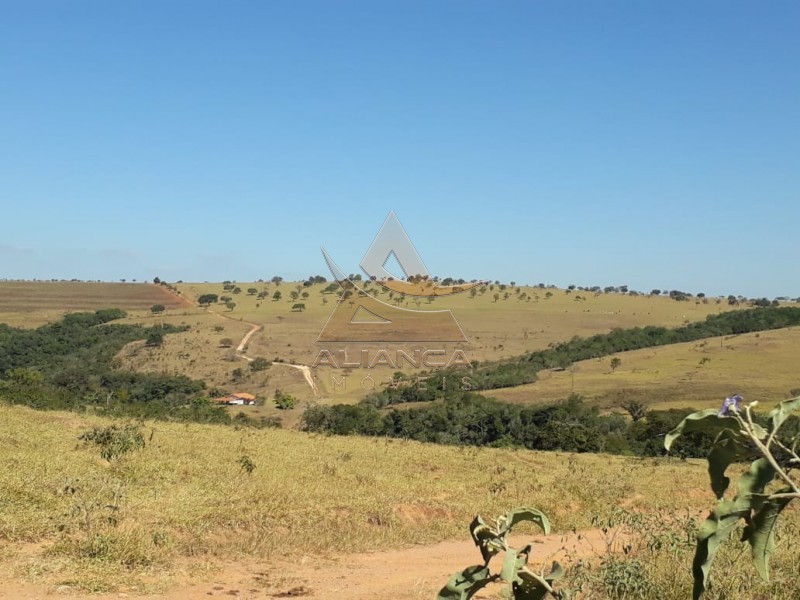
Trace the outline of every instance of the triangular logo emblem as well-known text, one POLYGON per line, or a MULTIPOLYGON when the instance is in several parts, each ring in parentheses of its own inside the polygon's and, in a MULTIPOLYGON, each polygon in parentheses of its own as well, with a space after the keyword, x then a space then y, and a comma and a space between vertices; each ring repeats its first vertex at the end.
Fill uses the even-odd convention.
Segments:
POLYGON ((365 273, 371 278, 382 280, 392 278, 429 275, 428 271, 417 251, 393 210, 386 219, 360 264, 365 273), (392 257, 402 272, 392 274, 385 267, 392 257))
POLYGON ((391 321, 382 317, 371 311, 363 306, 359 306, 350 321, 352 324, 365 323, 384 323, 389 324, 391 321))

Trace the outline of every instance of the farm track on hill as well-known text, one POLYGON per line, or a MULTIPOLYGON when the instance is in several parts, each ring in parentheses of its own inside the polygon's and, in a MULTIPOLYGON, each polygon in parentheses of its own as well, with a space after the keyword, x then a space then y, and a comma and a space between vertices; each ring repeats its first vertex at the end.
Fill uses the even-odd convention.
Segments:
MULTIPOLYGON (((265 329, 264 325, 231 317, 215 310, 207 306, 205 310, 220 319, 249 325, 250 329, 243 337, 235 349, 236 355, 248 362, 253 362, 253 358, 244 353, 247 347, 255 334, 265 329)), ((272 363, 277 365, 281 365, 299 370, 316 398, 320 398, 320 391, 315 382, 310 367, 306 365, 287 363, 272 363)), ((186 301, 181 295, 170 292, 186 301)))

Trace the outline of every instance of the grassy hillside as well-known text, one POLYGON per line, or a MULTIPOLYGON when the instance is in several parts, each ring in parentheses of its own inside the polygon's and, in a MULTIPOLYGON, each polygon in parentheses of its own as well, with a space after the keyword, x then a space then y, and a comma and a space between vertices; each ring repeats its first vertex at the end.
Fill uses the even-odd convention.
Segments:
POLYGON ((163 304, 167 309, 186 308, 189 304, 160 286, 144 283, 46 282, 27 282, 5 281, 0 283, 0 322, 16 326, 32 327, 58 320, 67 312, 95 310, 107 308, 120 308, 124 310, 144 311, 156 304, 163 304))
MULTIPOLYGON (((641 598, 683 598, 688 590, 691 542, 679 541, 694 520, 678 514, 698 515, 710 502, 704 465, 697 461, 643 460, 614 457, 431 446, 410 442, 316 436, 281 430, 239 430, 216 426, 144 423, 145 446, 110 462, 100 458, 100 448, 77 438, 90 427, 108 425, 110 421, 57 412, 39 413, 26 408, 0 406, 0 463, 13 466, 0 473, 0 538, 3 542, 3 566, 15 565, 12 577, 46 587, 66 584, 74 589, 142 591, 171 588, 176 565, 202 579, 231 556, 267 559, 274 568, 299 556, 323 556, 465 537, 466 525, 476 513, 495 515, 515 505, 534 505, 550 515, 556 532, 593 527, 601 523, 625 522, 650 538, 634 545, 643 560, 657 533, 662 559, 650 561, 646 576, 655 591, 641 598), (247 474, 244 456, 256 467, 247 474), (662 537, 653 523, 666 527, 662 537)), ((799 560, 795 543, 775 565, 776 580, 799 560)), ((718 573, 734 573, 736 556, 723 553, 718 573)), ((772 598, 785 598, 786 583, 774 586, 772 598)), ((756 585, 750 576, 738 575, 737 582, 756 585)), ((263 580, 253 584, 269 590, 270 583, 263 580)), ((730 598, 753 598, 749 595, 726 595, 730 598)), ((570 577, 586 576, 579 568, 570 577)), ((794 513, 786 521, 797 524, 794 513)))
MULTIPOLYGON (((221 283, 189 283, 176 285, 185 298, 195 298, 208 293, 230 296, 237 306, 229 311, 222 303, 210 306, 219 315, 210 315, 204 311, 170 313, 154 318, 158 321, 192 325, 192 331, 169 337, 163 350, 148 353, 134 347, 122 355, 123 363, 137 369, 187 373, 217 386, 245 385, 248 390, 269 398, 278 387, 306 401, 337 402, 358 402, 366 393, 359 383, 368 370, 357 369, 349 373, 348 384, 344 390, 333 385, 334 370, 327 368, 317 369, 316 376, 322 397, 316 398, 298 370, 276 365, 265 374, 246 378, 239 384, 234 384, 232 374, 243 362, 234 360, 232 349, 219 346, 224 338, 239 339, 248 329, 247 322, 263 325, 265 329, 254 336, 246 354, 310 365, 320 347, 316 339, 334 307, 337 296, 322 293, 330 283, 302 287, 301 283, 285 282, 280 285, 256 282, 235 284, 242 290, 237 294, 224 291, 221 283), (295 301, 289 297, 292 291, 309 294, 307 299, 299 298, 306 308, 303 312, 291 311, 295 301), (268 294, 264 300, 247 293, 250 288, 268 294), (273 302, 272 297, 277 290, 283 299, 273 302)), ((674 327, 729 309, 725 302, 677 302, 666 297, 635 296, 541 289, 529 287, 507 288, 510 297, 505 300, 503 291, 496 302, 493 293, 500 293, 499 287, 471 297, 468 293, 421 303, 420 308, 451 309, 468 338, 467 350, 470 358, 482 361, 499 359, 546 347, 551 343, 591 334, 640 325, 660 325, 674 327)), ((379 385, 390 379, 395 369, 377 368, 369 371, 379 385)), ((131 316, 133 321, 155 319, 147 314, 131 316)), ((410 299, 399 305, 408 308, 418 308, 410 299)), ((385 301, 390 301, 385 291, 378 296, 385 301)), ((264 409, 245 409, 252 412, 264 409)))
MULTIPOLYGON (((323 294, 329 283, 305 287, 298 283, 238 283, 241 293, 224 292, 222 283, 177 285, 182 297, 151 284, 37 283, 0 282, 0 321, 31 326, 60 316, 63 312, 90 305, 121 305, 133 307, 126 322, 147 325, 162 323, 190 326, 187 332, 167 336, 163 347, 151 348, 138 341, 126 347, 120 355, 121 366, 149 373, 184 374, 229 391, 249 391, 266 401, 259 406, 242 409, 253 416, 280 415, 287 425, 295 424, 308 402, 355 403, 367 393, 359 383, 366 373, 374 377, 378 386, 390 380, 394 368, 358 369, 350 372, 345 390, 333 386, 333 375, 344 374, 325 367, 315 371, 320 394, 316 397, 299 370, 275 363, 269 370, 253 374, 233 349, 254 323, 264 327, 253 337, 247 349, 248 356, 310 364, 319 348, 315 339, 337 302, 334 294, 323 294), (212 305, 213 314, 188 302, 205 292, 231 296, 236 305, 231 311, 221 304, 212 305), (294 411, 278 411, 269 400, 277 388, 302 400, 294 411), (292 311, 292 292, 307 293, 304 312, 292 311), (160 315, 150 314, 149 307, 154 303, 164 303, 168 310, 160 315), (263 299, 247 292, 251 288, 268 295, 263 299), (278 290, 284 297, 276 302, 270 298, 278 290), (230 348, 219 343, 228 337, 234 344, 230 348)), ((544 348, 553 343, 627 327, 653 325, 676 327, 731 308, 722 300, 677 302, 669 298, 520 287, 496 288, 472 296, 466 293, 421 304, 423 308, 450 308, 467 334, 470 359, 495 360, 544 348)), ((646 388, 646 401, 700 406, 735 387, 739 365, 759 365, 759 385, 747 390, 758 397, 780 398, 795 385, 786 360, 748 360, 752 350, 770 358, 774 354, 764 346, 726 344, 727 361, 709 359, 698 369, 691 357, 671 358, 678 348, 636 352, 611 374, 606 361, 582 363, 562 373, 542 373, 542 382, 491 393, 498 398, 526 402, 543 402, 566 397, 573 390, 608 407, 646 388), (651 357, 640 365, 641 356, 651 357)), ((772 332, 769 339, 782 340, 783 332, 772 332)), ((408 300, 400 306, 416 308, 414 301, 408 300)), ((784 349, 791 352, 793 342, 789 341, 784 349)), ((387 291, 378 296, 389 302, 387 291)))
POLYGON ((574 392, 605 408, 615 407, 625 400, 636 399, 658 408, 705 407, 719 405, 720 399, 737 392, 749 399, 769 404, 791 396, 790 390, 800 389, 800 375, 795 358, 800 354, 800 327, 731 336, 615 354, 622 363, 612 370, 610 357, 579 362, 563 371, 541 371, 537 382, 512 388, 492 390, 488 395, 504 401, 527 403, 545 403, 564 398, 574 392))

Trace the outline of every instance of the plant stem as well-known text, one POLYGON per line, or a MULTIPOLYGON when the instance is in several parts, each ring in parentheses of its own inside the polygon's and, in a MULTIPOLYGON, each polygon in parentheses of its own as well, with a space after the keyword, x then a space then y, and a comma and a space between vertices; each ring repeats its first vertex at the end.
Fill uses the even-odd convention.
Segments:
POLYGON ((747 419, 743 420, 737 413, 737 418, 744 427, 747 434, 761 452, 763 457, 769 462, 780 478, 784 480, 790 487, 794 493, 800 496, 800 489, 795 481, 791 479, 778 463, 767 446, 765 446, 754 432, 754 425, 750 408, 752 408, 748 405, 745 412, 747 419))

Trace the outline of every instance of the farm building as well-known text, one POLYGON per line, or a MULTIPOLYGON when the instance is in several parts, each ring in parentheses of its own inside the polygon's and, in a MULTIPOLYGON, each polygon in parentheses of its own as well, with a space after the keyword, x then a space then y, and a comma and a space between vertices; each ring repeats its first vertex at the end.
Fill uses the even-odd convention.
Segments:
POLYGON ((254 395, 244 392, 235 392, 226 396, 214 399, 213 401, 218 404, 231 405, 254 405, 256 402, 256 398, 254 395))

